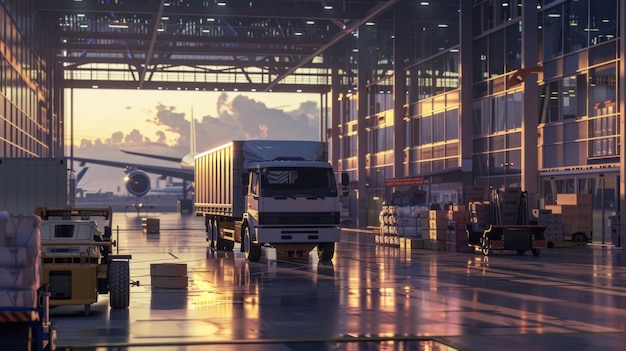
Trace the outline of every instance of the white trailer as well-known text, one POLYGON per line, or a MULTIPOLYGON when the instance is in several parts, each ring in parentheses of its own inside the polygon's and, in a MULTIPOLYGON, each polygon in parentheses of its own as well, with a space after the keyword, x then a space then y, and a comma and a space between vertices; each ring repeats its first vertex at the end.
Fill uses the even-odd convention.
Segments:
POLYGON ((270 245, 280 251, 292 255, 302 255, 317 247, 320 260, 332 260, 336 242, 340 241, 340 208, 339 197, 347 195, 348 175, 341 174, 341 189, 338 189, 332 167, 327 161, 326 144, 322 142, 301 141, 250 140, 246 141, 234 141, 195 156, 195 209, 196 215, 205 217, 206 237, 212 247, 221 250, 232 250, 236 242, 241 243, 241 250, 249 261, 259 261, 263 245, 270 245))
POLYGON ((67 207, 68 193, 68 166, 66 158, 31 158, 0 158, 0 210, 5 210, 11 214, 32 214, 37 207, 67 207))

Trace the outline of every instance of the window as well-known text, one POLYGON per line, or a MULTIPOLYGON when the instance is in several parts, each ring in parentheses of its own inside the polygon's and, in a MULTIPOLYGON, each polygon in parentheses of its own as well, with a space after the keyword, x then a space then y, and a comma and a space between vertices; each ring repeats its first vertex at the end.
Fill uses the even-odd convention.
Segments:
POLYGON ((459 138, 459 130, 458 123, 459 125, 458 113, 458 109, 454 109, 446 111, 445 120, 446 118, 446 140, 451 140, 459 138))
POLYGON ((57 224, 59 225, 55 225, 55 229, 54 236, 56 238, 72 238, 74 233, 74 225, 72 224, 57 224))

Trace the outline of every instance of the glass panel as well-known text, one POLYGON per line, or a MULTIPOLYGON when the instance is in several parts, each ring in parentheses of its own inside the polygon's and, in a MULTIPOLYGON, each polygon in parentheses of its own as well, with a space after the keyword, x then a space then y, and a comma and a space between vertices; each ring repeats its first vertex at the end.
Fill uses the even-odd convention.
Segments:
POLYGON ((522 26, 521 21, 509 26, 506 30, 506 71, 510 72, 521 67, 521 32, 522 26))
POLYGON ((590 16, 590 27, 589 31, 590 35, 590 45, 595 45, 610 40, 615 39, 617 35, 618 23, 617 17, 618 13, 618 5, 616 0, 597 0, 591 1, 590 16))
POLYGON ((572 1, 566 3, 564 9, 565 22, 564 31, 564 49, 565 53, 572 52, 587 47, 588 39, 588 1, 572 1))
POLYGON ((495 77, 504 74, 504 60, 505 54, 504 35, 504 31, 498 31, 490 35, 489 40, 488 59, 489 65, 489 77, 495 77))
POLYGON ((540 102, 542 106, 540 123, 548 123, 558 121, 559 119, 558 113, 559 105, 558 99, 559 95, 558 82, 551 82, 543 86, 543 90, 540 94, 540 102))
POLYGON ((577 84, 576 92, 579 97, 576 104, 577 108, 577 117, 582 117, 587 116, 587 80, 588 82, 587 74, 580 74, 576 76, 577 84))
POLYGON ((446 140, 458 139, 459 134, 458 131, 458 126, 459 122, 458 117, 458 109, 454 109, 446 111, 446 140))
POLYGON ((543 13, 542 28, 541 32, 543 45, 543 60, 545 61, 558 56, 562 55, 562 33, 563 29, 562 18, 562 6, 556 6, 549 9, 543 13))
POLYGON ((590 70, 589 104, 592 110, 589 116, 598 116, 607 114, 609 107, 615 105, 617 89, 616 88, 616 82, 617 78, 616 73, 616 68, 615 64, 609 65, 590 70))
POLYGON ((504 131, 505 127, 505 97, 504 95, 498 96, 493 99, 494 103, 494 106, 492 118, 492 132, 504 131))
POLYGON ((432 116, 425 116, 421 118, 421 132, 420 145, 422 145, 432 143, 432 116))
POLYGON ((487 37, 483 37, 476 40, 473 46, 473 57, 474 55, 473 63, 474 67, 473 72, 473 81, 476 83, 484 80, 488 77, 487 62, 488 52, 487 37))
POLYGON ((445 123, 444 114, 445 113, 441 112, 434 115, 433 116, 433 143, 443 141, 445 136, 445 123))
POLYGON ((561 105, 562 109, 563 119, 571 119, 576 117, 577 98, 576 89, 576 76, 571 76, 569 77, 564 77, 562 80, 562 88, 561 105))

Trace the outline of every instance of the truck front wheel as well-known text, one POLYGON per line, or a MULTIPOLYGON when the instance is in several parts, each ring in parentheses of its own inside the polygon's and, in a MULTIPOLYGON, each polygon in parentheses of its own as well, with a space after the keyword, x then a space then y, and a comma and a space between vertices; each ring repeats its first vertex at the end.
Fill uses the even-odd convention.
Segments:
POLYGON ((261 256, 262 249, 260 245, 253 242, 250 231, 249 227, 246 225, 243 229, 243 239, 242 243, 246 257, 249 262, 256 262, 260 260, 261 256))
POLYGON ((317 247, 318 249, 318 256, 321 261, 331 261, 334 256, 335 247, 335 243, 333 242, 325 242, 323 243, 319 243, 317 247))

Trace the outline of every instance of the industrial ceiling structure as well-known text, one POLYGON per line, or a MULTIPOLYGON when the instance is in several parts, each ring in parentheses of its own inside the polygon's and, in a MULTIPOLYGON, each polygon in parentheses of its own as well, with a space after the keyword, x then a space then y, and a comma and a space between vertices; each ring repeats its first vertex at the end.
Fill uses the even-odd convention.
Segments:
MULTIPOLYGON (((441 0, 436 1, 364 0, 331 1, 321 0, 39 0, 35 0, 37 11, 49 35, 59 66, 63 68, 63 85, 68 88, 152 89, 303 92, 324 93, 330 89, 331 69, 335 68, 343 80, 358 66, 355 61, 359 29, 371 27, 375 32, 373 46, 383 52, 381 64, 392 65, 391 52, 394 35, 399 26, 398 13, 402 14, 401 30, 418 33, 444 19, 458 22, 459 1, 441 0)), ((414 40, 411 45, 419 46, 414 40)))

